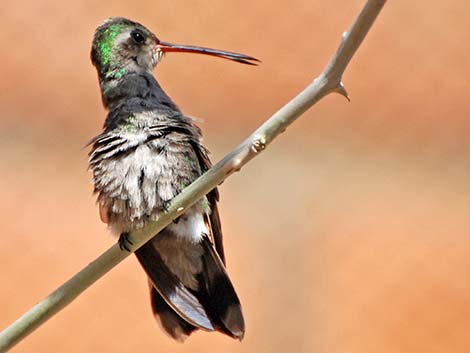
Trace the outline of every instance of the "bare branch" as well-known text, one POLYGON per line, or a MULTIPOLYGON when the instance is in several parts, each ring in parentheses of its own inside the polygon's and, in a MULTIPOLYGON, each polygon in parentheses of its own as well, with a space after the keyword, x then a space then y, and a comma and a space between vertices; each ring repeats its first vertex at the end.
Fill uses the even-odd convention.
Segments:
MULTIPOLYGON (((154 236, 172 221, 183 213, 188 208, 221 183, 230 175, 237 171, 262 151, 281 133, 303 113, 322 98, 332 92, 338 93, 349 99, 347 92, 342 83, 342 75, 352 57, 362 42, 385 3, 387 0, 369 0, 350 29, 343 34, 341 45, 322 73, 305 89, 277 112, 260 127, 240 145, 172 200, 167 213, 161 215, 159 219, 144 229, 132 233, 131 237, 133 244, 132 251, 134 251, 154 236)), ((0 333, 0 352, 6 352, 30 333, 76 298, 80 294, 129 255, 128 251, 121 251, 116 243, 104 253, 43 300, 37 304, 10 326, 0 333)))

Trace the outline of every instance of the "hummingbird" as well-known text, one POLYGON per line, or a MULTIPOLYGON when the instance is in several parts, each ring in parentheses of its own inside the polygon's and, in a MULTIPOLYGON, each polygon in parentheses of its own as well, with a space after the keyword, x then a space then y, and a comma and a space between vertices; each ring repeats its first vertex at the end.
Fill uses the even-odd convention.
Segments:
MULTIPOLYGON (((121 250, 130 252, 129 232, 143 228, 164 212, 173 198, 211 167, 208 150, 203 146, 201 131, 193 119, 184 115, 178 107, 163 90, 153 75, 153 70, 168 51, 206 54, 246 64, 256 65, 259 60, 248 55, 201 47, 168 43, 163 41, 141 24, 121 17, 107 19, 95 31, 90 58, 97 71, 103 104, 108 113, 101 133, 90 141, 89 166, 93 174, 94 191, 97 195, 100 218, 119 239, 121 250)), ((216 187, 134 253, 146 273, 149 281, 151 307, 156 320, 167 334, 178 341, 184 341, 194 330, 217 331, 239 340, 244 337, 245 325, 240 301, 226 270, 221 225, 217 204, 220 194, 216 187)))

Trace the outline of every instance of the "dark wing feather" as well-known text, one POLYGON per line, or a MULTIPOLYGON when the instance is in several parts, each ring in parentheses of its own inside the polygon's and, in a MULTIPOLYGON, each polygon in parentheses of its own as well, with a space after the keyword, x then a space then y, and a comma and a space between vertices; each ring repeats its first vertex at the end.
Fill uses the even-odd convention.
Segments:
MULTIPOLYGON (((225 258, 223 246, 223 237, 217 203, 219 200, 219 193, 217 188, 215 188, 206 195, 211 211, 210 217, 210 221, 214 243, 217 252, 221 260, 225 265, 225 258)), ((192 146, 198 158, 200 166, 202 173, 204 173, 211 168, 212 164, 209 158, 209 151, 203 146, 199 143, 195 142, 191 142, 192 146)))
POLYGON ((209 238, 205 235, 200 244, 204 247, 203 266, 203 272, 199 277, 199 283, 203 285, 206 290, 200 291, 198 296, 215 325, 220 331, 234 338, 242 340, 245 332, 245 325, 240 302, 238 297, 222 262, 209 238))

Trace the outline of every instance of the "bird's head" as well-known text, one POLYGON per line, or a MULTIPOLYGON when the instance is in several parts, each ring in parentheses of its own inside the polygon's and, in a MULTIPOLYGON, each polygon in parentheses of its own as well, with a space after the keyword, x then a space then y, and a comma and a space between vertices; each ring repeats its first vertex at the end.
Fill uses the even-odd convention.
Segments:
POLYGON ((242 54, 194 46, 173 44, 159 40, 154 34, 145 27, 138 23, 125 18, 118 17, 107 20, 97 28, 94 36, 91 53, 91 58, 92 62, 97 69, 100 79, 118 79, 129 73, 151 72, 167 52, 186 52, 203 54, 215 56, 236 61, 241 63, 255 65, 259 60, 249 56, 242 54))

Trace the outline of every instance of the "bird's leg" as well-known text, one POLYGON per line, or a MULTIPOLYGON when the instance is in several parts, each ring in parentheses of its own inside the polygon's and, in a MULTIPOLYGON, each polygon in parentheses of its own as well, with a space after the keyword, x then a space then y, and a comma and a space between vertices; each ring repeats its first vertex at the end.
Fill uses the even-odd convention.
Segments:
POLYGON ((171 202, 171 200, 166 200, 168 201, 162 201, 162 204, 161 209, 164 213, 168 213, 171 202))

